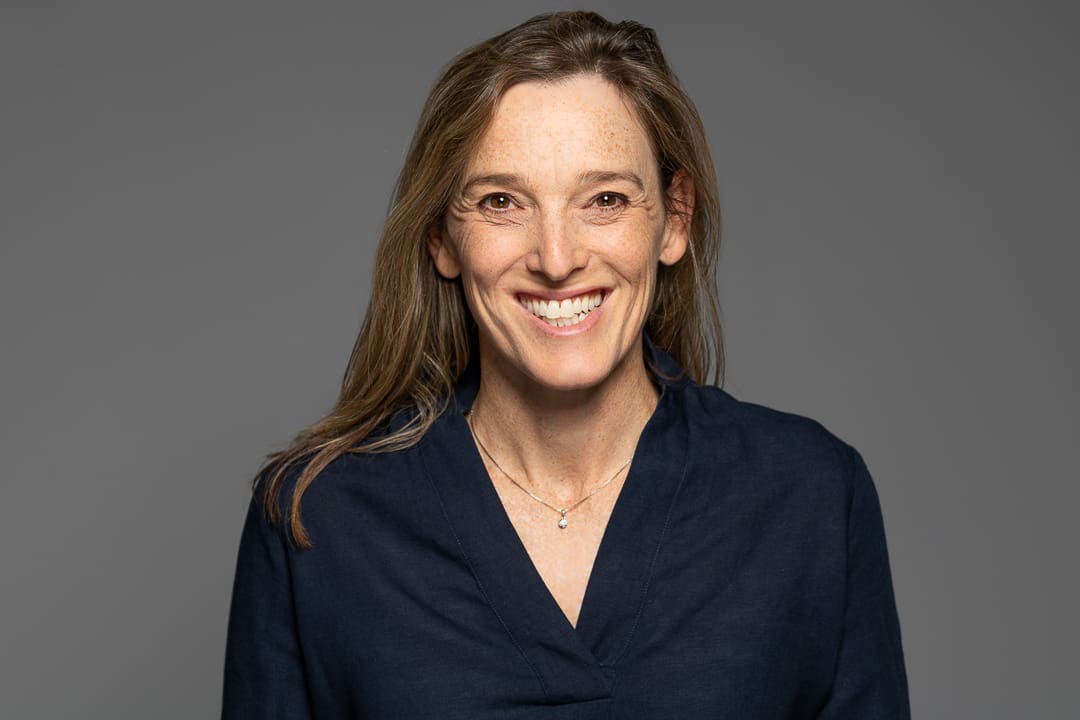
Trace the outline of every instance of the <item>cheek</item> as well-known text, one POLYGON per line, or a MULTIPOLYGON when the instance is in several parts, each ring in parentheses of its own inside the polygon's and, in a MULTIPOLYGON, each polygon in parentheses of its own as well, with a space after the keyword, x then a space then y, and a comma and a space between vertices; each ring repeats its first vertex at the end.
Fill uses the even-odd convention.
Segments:
POLYGON ((639 280, 655 273, 659 260, 661 233, 651 221, 643 220, 633 223, 629 223, 613 232, 604 233, 603 246, 609 264, 625 277, 639 280))
POLYGON ((527 242, 523 235, 525 228, 513 226, 504 227, 483 225, 479 226, 469 223, 462 228, 457 245, 459 250, 463 268, 463 276, 478 286, 491 286, 507 273, 512 271, 517 263, 522 260, 527 242))
POLYGON ((500 244, 493 239, 480 237, 475 234, 460 245, 462 266, 462 279, 466 293, 471 296, 475 296, 493 292, 500 280, 512 266, 512 259, 504 252, 500 252, 500 244))

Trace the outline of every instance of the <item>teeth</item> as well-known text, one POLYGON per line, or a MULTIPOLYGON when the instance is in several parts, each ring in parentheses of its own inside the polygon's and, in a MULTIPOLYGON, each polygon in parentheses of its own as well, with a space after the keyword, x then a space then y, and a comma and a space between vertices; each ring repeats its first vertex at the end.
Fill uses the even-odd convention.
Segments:
POLYGON ((548 301, 530 298, 521 299, 522 304, 533 314, 556 327, 565 327, 575 325, 585 318, 587 314, 599 306, 603 299, 603 294, 599 292, 589 295, 584 295, 560 301, 548 301))

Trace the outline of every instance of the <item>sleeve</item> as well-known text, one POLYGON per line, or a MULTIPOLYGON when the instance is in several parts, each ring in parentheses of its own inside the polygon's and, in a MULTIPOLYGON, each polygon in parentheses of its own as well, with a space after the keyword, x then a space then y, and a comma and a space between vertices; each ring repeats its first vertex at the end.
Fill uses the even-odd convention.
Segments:
POLYGON ((222 720, 286 718, 292 720, 312 717, 295 618, 284 531, 269 522, 257 493, 250 502, 241 537, 228 622, 222 712, 222 720))
POLYGON ((844 630, 830 695, 818 716, 818 720, 834 720, 856 718, 863 720, 909 720, 910 712, 907 681, 898 620, 879 499, 867 468, 859 453, 848 445, 853 471, 853 484, 847 531, 847 571, 845 601, 844 630))

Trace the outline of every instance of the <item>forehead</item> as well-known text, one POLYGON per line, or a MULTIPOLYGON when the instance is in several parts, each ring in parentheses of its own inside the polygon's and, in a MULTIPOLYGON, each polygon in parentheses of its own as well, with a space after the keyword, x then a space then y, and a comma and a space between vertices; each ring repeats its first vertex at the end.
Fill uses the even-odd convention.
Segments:
POLYGON ((561 171, 634 169, 645 177, 651 176, 655 161, 648 135, 627 101, 615 86, 597 75, 576 75, 566 80, 555 82, 529 82, 516 84, 506 91, 497 105, 492 119, 473 152, 469 165, 470 172, 512 172, 529 176, 561 171))

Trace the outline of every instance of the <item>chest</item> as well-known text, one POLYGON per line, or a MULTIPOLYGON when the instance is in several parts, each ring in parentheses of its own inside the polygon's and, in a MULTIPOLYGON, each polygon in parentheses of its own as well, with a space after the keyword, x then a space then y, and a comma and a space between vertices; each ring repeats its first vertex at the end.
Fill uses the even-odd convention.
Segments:
POLYGON ((804 511, 814 501, 752 467, 685 462, 688 432, 655 432, 623 480, 567 514, 567 528, 558 528, 559 515, 511 486, 498 486, 471 445, 467 426, 460 420, 443 441, 426 443, 410 453, 365 460, 359 478, 305 498, 305 516, 317 546, 294 557, 289 574, 310 694, 318 716, 441 718, 757 718, 761 720, 811 717, 829 688, 842 628, 844 505, 825 515, 804 511))
MULTIPOLYGON (((320 541, 315 550, 299 557, 291 571, 298 629, 313 702, 327 709, 328 716, 443 718, 618 717, 719 717, 794 718, 803 702, 810 708, 828 688, 827 669, 833 667, 841 598, 822 596, 823 575, 812 559, 820 543, 798 557, 776 553, 777 546, 799 553, 808 530, 787 517, 762 525, 762 515, 744 503, 737 513, 707 511, 699 498, 682 495, 663 503, 633 474, 617 498, 597 496, 590 513, 567 513, 567 529, 558 528, 559 515, 510 487, 476 486, 468 493, 434 495, 417 484, 386 483, 362 497, 337 497, 326 503, 326 521, 312 504, 312 527, 320 541)), ((462 476, 447 475, 451 487, 462 476)))
MULTIPOLYGON (((590 495, 576 506, 574 501, 562 506, 572 508, 564 515, 503 476, 495 469, 488 467, 489 472, 505 512, 538 575, 571 625, 576 626, 601 542, 622 485, 619 478, 590 495)), ((557 509, 560 504, 552 503, 557 509)))

